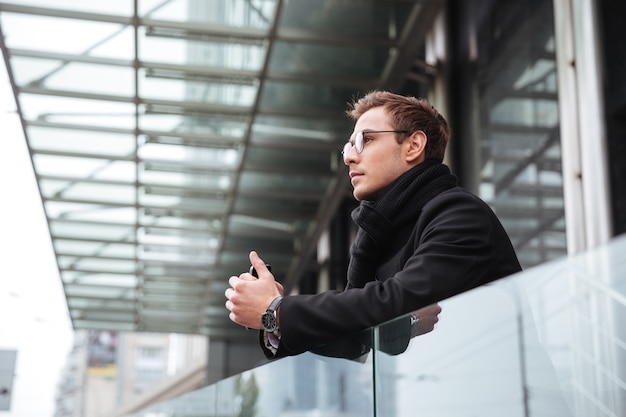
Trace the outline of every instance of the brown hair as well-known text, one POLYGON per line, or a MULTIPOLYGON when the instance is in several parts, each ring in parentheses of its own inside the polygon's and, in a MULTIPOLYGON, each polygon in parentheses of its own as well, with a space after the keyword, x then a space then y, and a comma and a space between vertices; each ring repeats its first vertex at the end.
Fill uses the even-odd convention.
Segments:
MULTIPOLYGON (((395 130, 404 130, 411 133, 420 130, 424 132, 427 138, 427 143, 425 149, 425 159, 432 159, 442 163, 447 144, 450 138, 450 129, 447 122, 432 105, 427 99, 404 96, 384 91, 373 91, 350 104, 346 113, 351 120, 356 121, 367 111, 373 108, 382 106, 391 118, 395 130)), ((395 137, 400 144, 407 136, 399 134, 395 137)))

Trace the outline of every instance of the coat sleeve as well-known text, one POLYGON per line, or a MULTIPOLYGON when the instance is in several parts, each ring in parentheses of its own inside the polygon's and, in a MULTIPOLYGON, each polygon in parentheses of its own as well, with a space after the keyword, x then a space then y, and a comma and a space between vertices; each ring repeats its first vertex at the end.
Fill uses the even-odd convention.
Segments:
POLYGON ((312 348, 358 332, 504 276, 519 271, 520 267, 508 237, 490 208, 473 194, 462 191, 442 193, 425 206, 416 225, 415 241, 409 243, 412 253, 395 274, 368 283, 362 288, 353 288, 343 291, 329 291, 312 295, 299 295, 284 297, 280 311, 281 342, 276 357, 299 354, 312 348))

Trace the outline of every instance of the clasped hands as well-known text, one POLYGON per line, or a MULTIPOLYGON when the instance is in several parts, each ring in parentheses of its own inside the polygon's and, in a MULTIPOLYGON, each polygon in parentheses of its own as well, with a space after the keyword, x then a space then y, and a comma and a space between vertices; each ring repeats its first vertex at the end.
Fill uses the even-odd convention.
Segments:
MULTIPOLYGON (((248 272, 228 278, 230 287, 225 291, 226 300, 225 305, 230 312, 229 317, 233 322, 251 329, 262 329, 261 317, 274 298, 280 295, 284 295, 284 287, 274 279, 273 275, 267 268, 265 263, 254 250, 249 253, 250 264, 257 270, 258 279, 248 272)), ((438 321, 438 316, 441 311, 441 307, 437 303, 418 310, 414 313, 419 319, 419 331, 418 335, 431 332, 438 321)))
POLYGON ((251 251, 249 255, 250 263, 257 270, 258 279, 248 272, 240 274, 239 276, 231 276, 228 281, 230 286, 225 292, 227 300, 225 303, 226 308, 230 311, 229 317, 233 322, 251 329, 262 329, 261 317, 274 298, 284 294, 283 285, 276 281, 264 262, 255 251, 251 251))

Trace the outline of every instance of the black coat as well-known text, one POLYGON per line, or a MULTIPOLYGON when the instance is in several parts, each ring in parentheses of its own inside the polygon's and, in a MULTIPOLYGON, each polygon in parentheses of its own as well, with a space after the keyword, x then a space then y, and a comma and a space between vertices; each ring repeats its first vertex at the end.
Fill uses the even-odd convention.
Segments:
POLYGON ((405 228, 397 233, 376 269, 375 280, 367 283, 363 288, 348 288, 343 291, 329 291, 312 295, 298 295, 285 297, 279 311, 281 342, 275 357, 262 346, 267 356, 276 358, 300 353, 379 324, 489 282, 519 272, 521 268, 509 238, 498 219, 488 205, 476 196, 459 187, 455 187, 442 192, 426 203, 413 228, 405 228))

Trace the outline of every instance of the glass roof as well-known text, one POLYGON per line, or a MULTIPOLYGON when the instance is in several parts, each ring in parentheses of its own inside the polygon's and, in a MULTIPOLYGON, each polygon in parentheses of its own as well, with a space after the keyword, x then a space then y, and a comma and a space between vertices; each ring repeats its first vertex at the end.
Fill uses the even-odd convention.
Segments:
POLYGON ((98 2, 71 0, 0 1, 0 39, 35 171, 74 328, 197 333, 235 337, 223 306, 228 277, 248 269, 248 251, 258 249, 288 290, 311 265, 316 242, 349 186, 339 151, 352 127, 342 114, 352 97, 375 88, 402 88, 423 48, 425 35, 442 2, 387 0, 121 0, 98 2))

